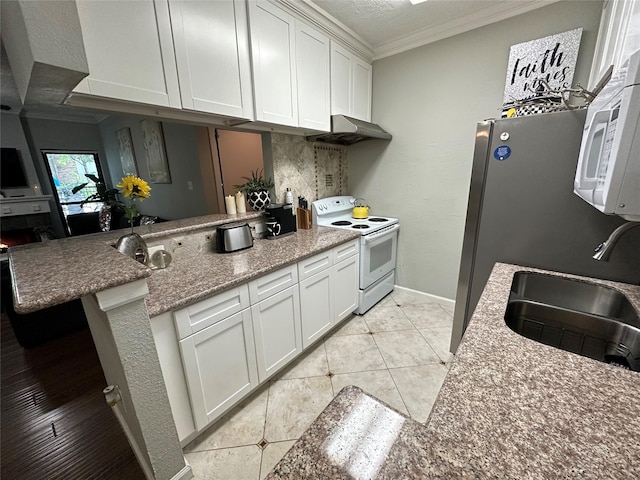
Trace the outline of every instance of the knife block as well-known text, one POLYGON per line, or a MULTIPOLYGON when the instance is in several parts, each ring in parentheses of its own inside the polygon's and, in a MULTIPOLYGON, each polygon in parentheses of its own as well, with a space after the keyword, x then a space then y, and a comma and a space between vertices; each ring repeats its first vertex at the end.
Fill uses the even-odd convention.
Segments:
POLYGON ((299 229, 310 229, 312 226, 312 218, 310 210, 301 208, 297 208, 297 225, 299 229))

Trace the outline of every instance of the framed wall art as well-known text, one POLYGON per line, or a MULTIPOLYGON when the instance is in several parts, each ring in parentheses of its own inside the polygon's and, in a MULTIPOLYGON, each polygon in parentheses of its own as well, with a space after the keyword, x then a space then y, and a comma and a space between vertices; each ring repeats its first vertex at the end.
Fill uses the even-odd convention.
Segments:
POLYGON ((122 169, 124 175, 131 175, 138 176, 137 168, 130 129, 126 127, 116 131, 116 132, 122 169))
POLYGON ((142 120, 141 125, 144 145, 150 179, 151 183, 171 183, 171 178, 165 146, 161 123, 157 121, 149 120, 142 120))

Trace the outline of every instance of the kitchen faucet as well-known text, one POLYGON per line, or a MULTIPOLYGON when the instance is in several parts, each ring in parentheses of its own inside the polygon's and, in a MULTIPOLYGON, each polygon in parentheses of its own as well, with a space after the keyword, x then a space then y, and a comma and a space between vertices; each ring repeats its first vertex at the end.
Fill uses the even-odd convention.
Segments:
POLYGON ((637 222, 628 222, 621 225, 613 231, 607 240, 596 247, 592 258, 599 261, 608 261, 612 251, 615 246, 622 235, 629 230, 635 227, 640 226, 640 222, 636 221, 637 222))

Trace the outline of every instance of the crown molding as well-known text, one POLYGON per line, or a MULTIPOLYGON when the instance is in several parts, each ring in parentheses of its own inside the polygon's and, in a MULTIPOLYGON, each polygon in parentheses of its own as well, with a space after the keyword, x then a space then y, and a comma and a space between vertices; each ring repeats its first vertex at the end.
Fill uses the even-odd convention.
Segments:
POLYGON ((304 20, 336 41, 368 61, 373 60, 374 52, 373 47, 359 35, 348 27, 316 5, 306 0, 270 0, 272 3, 280 5, 296 16, 304 20))
POLYGON ((529 0, 525 1, 510 2, 481 10, 474 15, 444 23, 436 27, 428 27, 412 34, 400 37, 379 46, 374 51, 373 60, 377 60, 406 51, 478 28, 528 12, 555 3, 561 0, 529 0))

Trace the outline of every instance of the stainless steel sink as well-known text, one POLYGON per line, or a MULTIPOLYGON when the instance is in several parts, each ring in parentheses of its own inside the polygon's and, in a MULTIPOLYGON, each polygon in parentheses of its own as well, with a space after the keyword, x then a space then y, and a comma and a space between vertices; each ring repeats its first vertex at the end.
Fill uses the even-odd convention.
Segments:
POLYGON ((626 296, 615 289, 602 285, 562 277, 531 272, 516 272, 512 284, 507 308, 505 314, 505 322, 513 331, 538 342, 604 362, 613 364, 636 371, 640 371, 640 317, 626 296))

